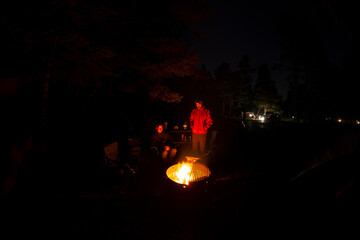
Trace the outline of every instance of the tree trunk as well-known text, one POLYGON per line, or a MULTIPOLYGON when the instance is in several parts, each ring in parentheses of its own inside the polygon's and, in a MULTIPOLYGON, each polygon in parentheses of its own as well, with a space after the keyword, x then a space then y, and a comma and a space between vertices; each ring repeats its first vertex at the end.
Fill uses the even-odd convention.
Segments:
POLYGON ((298 66, 295 62, 294 67, 294 78, 295 96, 295 107, 296 115, 295 119, 297 124, 299 124, 300 120, 300 103, 298 89, 298 66))
POLYGON ((311 91, 311 80, 309 74, 308 68, 306 65, 306 95, 307 97, 306 102, 307 106, 306 113, 306 119, 309 124, 311 121, 311 105, 312 99, 311 101, 312 96, 311 91))
POLYGON ((230 119, 232 116, 232 108, 233 104, 231 100, 230 99, 229 106, 229 113, 230 119))
POLYGON ((223 99, 222 103, 223 101, 223 117, 225 117, 225 99, 223 99))
POLYGON ((53 46, 50 58, 49 58, 47 66, 47 72, 45 76, 44 83, 43 93, 42 104, 42 126, 46 126, 48 123, 48 99, 50 83, 53 70, 53 67, 55 59, 55 54, 57 46, 58 36, 56 36, 54 40, 53 46))

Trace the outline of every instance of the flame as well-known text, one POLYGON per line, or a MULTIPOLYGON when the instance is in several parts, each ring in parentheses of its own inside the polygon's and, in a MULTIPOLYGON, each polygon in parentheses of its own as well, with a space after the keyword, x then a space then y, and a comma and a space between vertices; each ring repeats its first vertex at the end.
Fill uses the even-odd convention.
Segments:
POLYGON ((211 173, 207 166, 204 165, 200 163, 190 162, 187 161, 170 166, 166 171, 166 174, 168 178, 175 182, 180 184, 189 185, 190 182, 193 182, 200 181, 210 176, 211 173))
POLYGON ((189 185, 190 180, 191 178, 192 164, 186 163, 181 163, 178 171, 176 172, 175 173, 175 178, 174 180, 179 183, 189 185))

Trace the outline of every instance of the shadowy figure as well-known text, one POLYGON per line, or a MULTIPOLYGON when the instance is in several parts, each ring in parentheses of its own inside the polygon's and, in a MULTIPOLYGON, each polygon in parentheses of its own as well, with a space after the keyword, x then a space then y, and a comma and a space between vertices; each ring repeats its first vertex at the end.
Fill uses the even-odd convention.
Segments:
POLYGON ((170 165, 173 161, 176 155, 177 151, 177 149, 173 146, 172 142, 168 133, 164 131, 164 127, 163 124, 157 124, 155 128, 157 130, 153 133, 152 138, 152 144, 151 148, 155 151, 156 155, 161 156, 162 162, 163 167, 166 167, 170 165))

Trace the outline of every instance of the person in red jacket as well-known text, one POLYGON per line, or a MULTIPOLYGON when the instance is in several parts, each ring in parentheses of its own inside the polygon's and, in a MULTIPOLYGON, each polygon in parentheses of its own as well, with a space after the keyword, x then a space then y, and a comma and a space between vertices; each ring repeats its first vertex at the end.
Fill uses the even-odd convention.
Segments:
POLYGON ((192 144, 193 152, 196 154, 200 153, 201 154, 205 153, 206 139, 207 133, 209 128, 210 128, 213 123, 213 121, 211 117, 210 112, 207 108, 205 108, 202 100, 195 100, 196 108, 192 110, 190 118, 190 126, 192 130, 192 144))

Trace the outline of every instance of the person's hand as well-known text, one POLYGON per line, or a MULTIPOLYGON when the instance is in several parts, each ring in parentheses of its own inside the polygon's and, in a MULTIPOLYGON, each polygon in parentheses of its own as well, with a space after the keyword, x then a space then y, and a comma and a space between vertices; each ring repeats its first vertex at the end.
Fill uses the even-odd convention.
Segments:
POLYGON ((166 146, 164 147, 166 151, 169 151, 170 149, 170 147, 168 146, 166 146))

